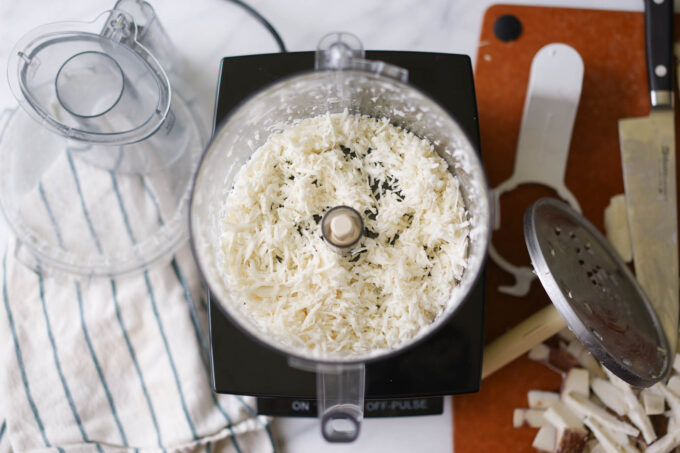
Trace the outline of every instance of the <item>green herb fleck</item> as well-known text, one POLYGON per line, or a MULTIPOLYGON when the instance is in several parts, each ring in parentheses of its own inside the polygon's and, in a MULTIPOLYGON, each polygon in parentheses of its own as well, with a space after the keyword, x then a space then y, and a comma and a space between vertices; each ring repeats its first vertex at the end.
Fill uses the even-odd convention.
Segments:
MULTIPOLYGON (((357 253, 350 259, 349 258, 349 262, 357 262, 362 254, 366 252, 368 250, 364 248, 364 249, 357 253)), ((363 247, 363 244, 360 245, 363 247)))
POLYGON ((379 235, 379 233, 377 233, 368 228, 365 228, 365 235, 367 238, 376 239, 379 235))
POLYGON ((377 217, 378 213, 378 210, 376 206, 375 208, 375 212, 372 211, 368 209, 364 211, 364 213, 367 217, 368 219, 373 220, 375 221, 377 217))
POLYGON ((349 148, 343 145, 339 145, 339 146, 345 157, 345 160, 353 159, 357 159, 357 154, 349 148))

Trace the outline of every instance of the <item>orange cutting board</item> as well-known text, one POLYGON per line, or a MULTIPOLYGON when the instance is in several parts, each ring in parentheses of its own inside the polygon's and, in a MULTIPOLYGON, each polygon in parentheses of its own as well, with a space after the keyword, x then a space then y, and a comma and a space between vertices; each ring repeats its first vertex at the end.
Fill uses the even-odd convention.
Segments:
MULTIPOLYGON (((556 42, 568 44, 580 53, 585 67, 581 98, 573 131, 566 173, 566 184, 579 201, 584 215, 603 232, 603 212, 612 196, 623 192, 623 184, 617 121, 621 118, 647 115, 650 109, 646 71, 643 13, 502 5, 494 5, 487 10, 483 22, 475 71, 475 77, 483 159, 491 187, 495 187, 511 176, 532 58, 543 46, 556 42), (503 14, 512 14, 522 22, 523 32, 517 40, 505 43, 494 37, 493 24, 503 14)), ((524 356, 483 381, 479 393, 454 397, 454 449, 456 453, 499 452, 532 452, 531 444, 537 430, 530 428, 513 429, 512 424, 512 409, 527 406, 526 394, 529 389, 558 390, 562 377, 537 363, 532 363, 524 356)), ((513 283, 512 278, 490 260, 487 268, 486 343, 492 340, 548 303, 548 299, 539 283, 535 280, 527 297, 517 298, 499 293, 496 287, 513 283)), ((522 234, 522 216, 526 208, 540 196, 554 196, 551 190, 538 186, 521 186, 501 198, 501 229, 494 232, 493 243, 502 256, 516 264, 529 265, 529 260, 522 234)), ((676 38, 680 24, 676 17, 676 38)))

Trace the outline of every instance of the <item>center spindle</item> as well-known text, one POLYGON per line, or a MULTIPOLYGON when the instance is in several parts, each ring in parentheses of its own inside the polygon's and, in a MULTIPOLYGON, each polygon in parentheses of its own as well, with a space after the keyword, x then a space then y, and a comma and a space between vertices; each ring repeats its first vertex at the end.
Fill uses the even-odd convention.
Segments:
POLYGON ((347 249, 358 243, 363 234, 363 221, 359 213, 351 207, 345 206, 337 206, 327 211, 323 217, 321 222, 322 234, 325 241, 335 249, 347 249))

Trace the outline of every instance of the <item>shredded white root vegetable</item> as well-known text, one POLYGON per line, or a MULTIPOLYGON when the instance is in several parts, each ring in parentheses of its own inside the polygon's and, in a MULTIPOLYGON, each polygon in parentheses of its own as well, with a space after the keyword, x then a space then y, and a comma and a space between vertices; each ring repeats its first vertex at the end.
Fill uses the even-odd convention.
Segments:
POLYGON ((429 142, 390 124, 388 120, 343 113, 314 117, 286 127, 270 137, 239 172, 224 209, 222 244, 225 276, 230 286, 240 297, 243 307, 265 332, 293 347, 315 356, 323 356, 328 353, 349 355, 392 348, 410 338, 436 318, 445 308, 451 292, 466 269, 469 225, 458 181, 429 142), (360 244, 349 257, 336 254, 322 240, 319 220, 328 209, 339 205, 350 206, 362 214, 366 232, 360 244))

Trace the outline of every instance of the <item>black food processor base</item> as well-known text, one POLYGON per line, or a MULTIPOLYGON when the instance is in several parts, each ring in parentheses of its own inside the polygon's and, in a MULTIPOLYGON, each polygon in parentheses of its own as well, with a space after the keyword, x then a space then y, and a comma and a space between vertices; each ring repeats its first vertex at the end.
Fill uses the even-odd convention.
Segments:
MULTIPOLYGON (((480 387, 484 326, 484 279, 483 275, 450 321, 431 336, 398 355, 367 364, 365 417, 375 417, 438 414, 443 412, 443 395, 476 392, 480 387)), ((242 332, 227 319, 213 301, 209 303, 211 343, 211 360, 214 390, 219 393, 258 396, 258 413, 267 415, 288 416, 316 416, 316 374, 289 367, 286 357, 261 345, 242 332)), ((479 135, 472 69, 469 57, 461 55, 415 52, 367 51, 366 58, 381 60, 409 69, 409 82, 439 102, 459 123, 473 145, 479 150, 479 135)), ((253 55, 224 58, 221 63, 214 123, 215 127, 250 94, 279 79, 314 67, 314 52, 253 55)))

